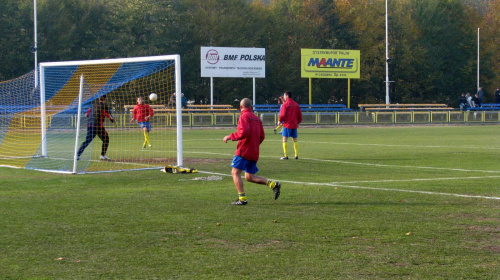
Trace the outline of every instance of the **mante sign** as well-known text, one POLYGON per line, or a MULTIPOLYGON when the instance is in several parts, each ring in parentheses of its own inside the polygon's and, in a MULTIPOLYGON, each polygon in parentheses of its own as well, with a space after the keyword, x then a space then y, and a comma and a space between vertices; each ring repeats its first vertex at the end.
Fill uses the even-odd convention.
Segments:
POLYGON ((360 79, 360 50, 339 50, 317 49, 301 49, 301 78, 351 78, 360 79))
POLYGON ((265 78, 265 48, 244 48, 222 47, 201 47, 201 77, 218 77, 241 78, 265 78))

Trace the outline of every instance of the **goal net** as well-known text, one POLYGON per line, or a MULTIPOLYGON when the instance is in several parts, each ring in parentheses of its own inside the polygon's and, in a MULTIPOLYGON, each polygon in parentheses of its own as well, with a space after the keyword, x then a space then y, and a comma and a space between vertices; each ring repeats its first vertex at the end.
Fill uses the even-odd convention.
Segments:
POLYGON ((0 165, 31 169, 67 173, 79 173, 102 172, 158 168, 170 164, 182 165, 182 122, 177 122, 181 117, 180 99, 180 95, 173 94, 181 91, 180 58, 177 54, 164 56, 44 63, 40 63, 40 88, 34 86, 34 72, 14 80, 0 83, 0 165), (154 116, 150 118, 150 131, 146 134, 135 120, 131 123, 133 110, 139 96, 153 109, 154 116), (114 122, 104 117, 102 128, 96 128, 93 116, 108 115, 114 122), (148 96, 154 92, 158 99, 152 102, 148 96), (104 108, 106 113, 93 114, 92 110, 97 112, 104 108), (84 142, 89 145, 84 149, 81 147, 84 142), (97 108, 95 104, 103 105, 97 108))

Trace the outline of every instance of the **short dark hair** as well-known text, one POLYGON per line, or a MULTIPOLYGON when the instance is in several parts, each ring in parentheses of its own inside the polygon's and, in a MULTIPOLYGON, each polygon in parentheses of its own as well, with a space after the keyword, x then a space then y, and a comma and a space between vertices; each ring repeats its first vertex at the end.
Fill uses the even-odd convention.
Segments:
POLYGON ((285 90, 284 95, 286 95, 290 98, 292 98, 292 92, 290 91, 286 91, 285 90))
POLYGON ((252 107, 252 101, 248 98, 243 98, 241 101, 241 106, 242 104, 243 108, 248 108, 252 107))

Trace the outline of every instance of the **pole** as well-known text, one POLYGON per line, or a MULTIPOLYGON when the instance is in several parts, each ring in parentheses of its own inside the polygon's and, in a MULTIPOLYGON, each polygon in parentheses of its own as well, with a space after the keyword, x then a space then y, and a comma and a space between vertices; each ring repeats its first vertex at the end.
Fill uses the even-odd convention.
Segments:
POLYGON ((312 78, 309 78, 309 105, 313 104, 312 103, 312 78))
POLYGON ((176 126, 177 136, 177 166, 183 166, 183 145, 182 122, 182 99, 181 76, 181 64, 180 55, 175 55, 175 82, 176 102, 176 120, 177 128, 176 126))
POLYGON ((83 93, 83 89, 84 77, 82 73, 80 79, 79 92, 78 99, 77 120, 76 130, 75 143, 74 150, 73 165, 73 169, 72 173, 75 174, 77 173, 78 150, 78 143, 80 130, 81 120, 82 97, 83 93))
POLYGON ((34 54, 34 58, 35 74, 35 88, 37 88, 39 84, 38 83, 38 75, 37 48, 37 2, 38 1, 34 0, 34 46, 32 50, 34 54))
POLYGON ((253 104, 256 104, 256 81, 254 76, 253 79, 253 104))
POLYGON ((350 108, 350 78, 348 78, 348 85, 347 100, 347 108, 350 108))
POLYGON ((47 149, 46 128, 47 128, 46 121, 46 107, 45 103, 46 99, 45 94, 45 76, 44 67, 40 67, 40 108, 41 126, 42 156, 45 157, 47 156, 47 149))
POLYGON ((385 80, 386 86, 386 104, 390 104, 389 87, 389 60, 390 62, 389 54, 389 50, 388 31, 388 0, 385 0, 385 10, 386 8, 385 15, 386 35, 386 82, 385 80))
POLYGON ((210 77, 210 103, 212 107, 210 108, 213 109, 213 77, 210 77))
POLYGON ((479 89, 480 85, 480 28, 478 28, 478 32, 477 37, 478 35, 477 42, 477 76, 477 90, 479 89))

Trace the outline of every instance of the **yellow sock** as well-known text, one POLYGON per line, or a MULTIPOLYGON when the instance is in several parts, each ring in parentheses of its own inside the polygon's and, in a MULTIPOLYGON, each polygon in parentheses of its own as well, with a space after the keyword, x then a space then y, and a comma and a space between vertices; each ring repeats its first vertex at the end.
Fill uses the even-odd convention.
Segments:
POLYGON ((294 143, 294 147, 295 157, 298 157, 298 143, 296 140, 294 143))
POLYGON ((246 201, 247 199, 246 194, 244 193, 238 193, 239 199, 241 201, 246 201))
POLYGON ((275 187, 276 183, 276 182, 271 180, 267 180, 267 181, 266 185, 268 186, 272 189, 275 187))
POLYGON ((287 157, 288 155, 288 149, 287 142, 283 142, 283 145, 284 157, 287 157))
POLYGON ((148 132, 144 132, 145 141, 144 143, 144 147, 146 144, 150 145, 149 137, 149 133, 148 132))

